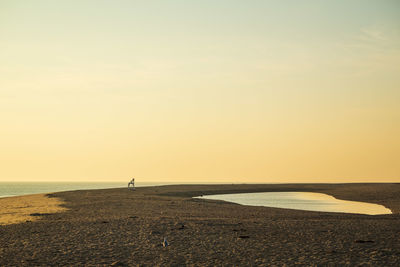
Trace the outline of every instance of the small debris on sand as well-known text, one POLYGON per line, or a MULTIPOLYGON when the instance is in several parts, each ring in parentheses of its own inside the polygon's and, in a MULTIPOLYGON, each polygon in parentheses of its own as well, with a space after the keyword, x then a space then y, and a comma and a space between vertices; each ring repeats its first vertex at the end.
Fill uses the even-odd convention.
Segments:
POLYGON ((353 242, 358 243, 374 243, 374 241, 370 240, 356 240, 353 242))
POLYGON ((163 248, 164 247, 167 247, 169 244, 167 241, 166 237, 164 237, 164 239, 162 243, 163 248))
POLYGON ((119 261, 116 261, 112 263, 111 262, 110 266, 127 266, 127 265, 119 261))

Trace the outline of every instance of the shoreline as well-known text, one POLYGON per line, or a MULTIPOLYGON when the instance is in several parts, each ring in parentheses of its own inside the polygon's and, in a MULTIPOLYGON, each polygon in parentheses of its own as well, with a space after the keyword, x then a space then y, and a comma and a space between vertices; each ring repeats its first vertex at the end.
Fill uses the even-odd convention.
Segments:
MULTIPOLYGON (((37 194, 46 194, 66 192, 82 190, 93 190, 125 188, 127 183, 123 182, 98 182, 100 183, 92 182, 0 182, 0 185, 6 184, 7 185, 23 184, 38 185, 66 185, 66 188, 59 190, 40 191, 35 190, 30 192, 29 191, 21 194, 3 195, 0 194, 0 198, 23 196, 37 194), (119 187, 95 187, 101 185, 116 185, 119 184, 119 187), (90 185, 90 187, 75 187, 78 185, 90 185), (74 185, 70 188, 68 188, 68 185, 74 185)), ((327 182, 323 183, 314 183, 310 182, 300 183, 290 183, 288 182, 278 183, 227 183, 229 182, 202 183, 166 182, 136 182, 136 188, 149 187, 174 186, 224 186, 228 185, 237 186, 266 186, 289 185, 307 186, 308 185, 373 185, 396 184, 400 184, 400 183, 396 182, 366 182, 332 183, 327 182)))
POLYGON ((292 265, 296 264, 311 265, 376 265, 395 266, 400 264, 398 234, 400 230, 400 183, 395 183, 351 184, 265 184, 173 185, 150 187, 139 187, 134 191, 124 188, 69 191, 49 194, 50 199, 61 199, 63 212, 47 214, 36 221, 0 226, 0 266, 33 265, 118 265, 122 266, 143 265, 193 265, 197 266, 236 265, 292 265), (338 199, 360 201, 381 204, 393 211, 392 215, 366 215, 318 212, 240 205, 221 201, 193 199, 192 196, 227 193, 274 192, 301 191, 327 193, 338 199), (165 248, 160 245, 165 236, 171 245, 165 248))
MULTIPOLYGON (((343 200, 364 202, 382 205, 390 210, 394 214, 400 213, 400 207, 396 207, 396 212, 391 208, 384 205, 384 199, 377 199, 371 200, 371 197, 366 198, 359 195, 355 197, 347 195, 337 196, 338 192, 332 191, 332 186, 337 187, 362 186, 385 185, 395 185, 400 186, 400 183, 312 183, 290 183, 258 184, 247 183, 237 184, 225 184, 217 183, 215 184, 170 184, 150 186, 142 186, 136 187, 136 190, 143 189, 147 191, 153 189, 158 194, 174 197, 183 196, 193 198, 205 195, 249 193, 274 192, 309 192, 322 193, 330 195, 337 199, 343 200), (159 189, 166 187, 173 189, 159 193, 159 189), (174 187, 182 187, 186 190, 175 190, 174 187), (188 189, 202 189, 202 191, 193 191, 188 189), (300 189, 306 189, 309 191, 303 191, 300 189)), ((52 196, 65 193, 72 193, 82 191, 111 190, 123 190, 127 188, 118 186, 118 188, 84 189, 78 189, 56 192, 51 192, 10 196, 0 196, 0 225, 4 225, 24 222, 26 220, 37 220, 41 216, 29 216, 33 213, 55 213, 67 210, 62 206, 67 204, 60 199, 52 196), (4 214, 10 214, 10 211, 16 207, 21 210, 14 212, 15 218, 11 219, 5 218, 4 214), (26 203, 34 200, 33 205, 27 205, 26 203), (25 204, 26 207, 18 207, 25 204), (30 208, 28 209, 20 209, 22 208, 30 208)), ((263 206, 267 208, 274 208, 272 207, 263 206)), ((226 202, 223 200, 213 200, 220 201, 226 202)), ((300 210, 304 212, 309 210, 300 210)), ((228 202, 234 204, 236 202, 228 202)))

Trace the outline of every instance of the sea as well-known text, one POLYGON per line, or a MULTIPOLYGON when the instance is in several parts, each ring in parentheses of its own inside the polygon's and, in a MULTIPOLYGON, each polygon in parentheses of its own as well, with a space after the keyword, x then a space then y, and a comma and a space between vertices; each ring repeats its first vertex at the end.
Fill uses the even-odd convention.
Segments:
MULTIPOLYGON (((55 192, 66 191, 93 189, 122 188, 127 186, 127 182, 101 182, 95 183, 73 182, 0 182, 0 197, 8 197, 24 195, 55 192)), ((180 183, 142 182, 136 182, 135 186, 139 187, 148 186, 154 186, 176 184, 180 183)))

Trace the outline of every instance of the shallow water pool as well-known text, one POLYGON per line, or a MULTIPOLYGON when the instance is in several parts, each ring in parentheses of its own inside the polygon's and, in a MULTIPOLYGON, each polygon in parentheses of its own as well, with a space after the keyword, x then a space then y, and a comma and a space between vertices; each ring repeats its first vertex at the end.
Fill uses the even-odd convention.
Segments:
POLYGON ((341 200, 329 195, 321 193, 307 192, 264 192, 262 193, 248 193, 232 194, 210 195, 199 197, 197 198, 227 201, 243 205, 256 206, 261 206, 290 209, 329 212, 352 213, 359 214, 375 215, 386 214, 392 214, 391 210, 382 205, 370 203, 354 201, 341 200))

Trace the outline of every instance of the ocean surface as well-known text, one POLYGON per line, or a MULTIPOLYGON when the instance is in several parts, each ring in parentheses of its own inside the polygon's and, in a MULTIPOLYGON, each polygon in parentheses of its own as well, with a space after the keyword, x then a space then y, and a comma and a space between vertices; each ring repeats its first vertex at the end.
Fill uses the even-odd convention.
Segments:
MULTIPOLYGON (((49 182, 37 182, 33 183, 29 182, 0 182, 0 197, 6 197, 23 195, 55 192, 88 189, 95 189, 118 188, 127 187, 127 183, 122 182, 104 183, 83 183, 49 182)), ((154 183, 136 182, 135 186, 139 187, 144 186, 154 186, 172 184, 179 184, 177 183, 154 183)))
POLYGON ((251 193, 233 194, 207 195, 199 198, 219 200, 236 203, 243 205, 256 206, 261 206, 312 211, 333 212, 362 214, 373 215, 388 214, 392 214, 391 210, 382 205, 370 203, 354 201, 349 201, 337 199, 332 196, 326 194, 310 192, 267 192, 263 193, 251 193))

